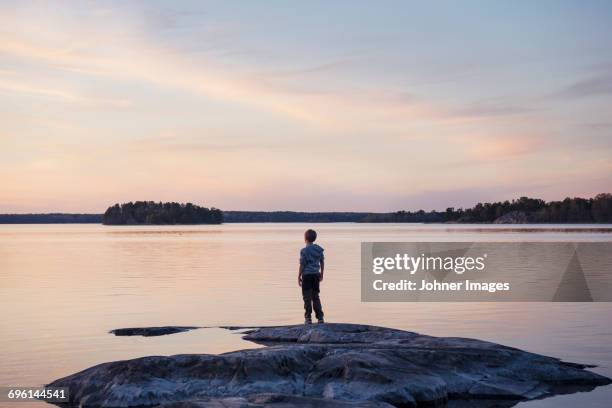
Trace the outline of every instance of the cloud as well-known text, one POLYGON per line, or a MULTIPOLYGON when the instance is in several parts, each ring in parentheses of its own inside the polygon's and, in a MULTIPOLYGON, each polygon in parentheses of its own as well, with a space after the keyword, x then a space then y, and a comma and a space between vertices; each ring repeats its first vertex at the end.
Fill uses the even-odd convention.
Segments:
POLYGON ((39 85, 33 85, 29 83, 21 83, 14 79, 8 80, 0 78, 0 92, 25 94, 33 96, 46 98, 71 103, 78 104, 84 107, 122 109, 130 108, 132 105, 131 101, 127 99, 114 99, 90 97, 80 95, 63 89, 49 88, 39 85))
POLYGON ((549 142, 548 137, 544 135, 539 135, 514 133, 495 134, 471 134, 451 137, 450 142, 454 144, 458 150, 463 151, 462 159, 454 163, 453 166, 466 166, 470 164, 481 164, 502 161, 500 160, 515 159, 524 155, 536 154, 549 142))
POLYGON ((353 63, 359 59, 356 58, 347 57, 345 58, 340 58, 332 61, 319 64, 302 68, 288 70, 276 71, 267 74, 267 76, 274 78, 291 77, 302 76, 306 74, 312 74, 330 71, 347 66, 349 66, 353 63))
MULTIPOLYGON (((486 100, 456 109, 451 102, 435 102, 416 94, 410 86, 380 86, 375 82, 351 83, 337 80, 333 85, 311 78, 311 74, 333 70, 334 78, 342 77, 344 72, 350 73, 351 66, 359 58, 349 56, 293 70, 271 72, 263 68, 256 72, 247 64, 224 65, 217 52, 205 51, 191 56, 179 47, 173 48, 169 43, 156 41, 140 22, 131 28, 127 21, 110 12, 93 16, 85 15, 81 20, 67 19, 50 11, 50 20, 23 22, 23 26, 31 28, 0 36, 0 53, 20 61, 79 76, 100 78, 121 88, 122 84, 148 84, 198 95, 211 99, 229 102, 250 109, 266 111, 305 126, 326 130, 338 131, 338 135, 353 133, 375 132, 383 137, 400 132, 414 138, 423 129, 443 123, 459 123, 476 119, 529 113, 532 109, 499 99, 486 100), (111 18, 123 23, 118 30, 116 21, 110 30, 104 23, 111 18), (48 31, 54 34, 45 38, 48 31), (25 35, 32 32, 38 35, 25 35)), ((95 104, 87 97, 71 91, 43 85, 38 92, 68 101, 95 104)), ((101 104, 125 109, 131 102, 131 97, 96 101, 101 104)), ((11 27, 15 19, 0 16, 0 23, 11 27)), ((200 41, 205 49, 209 43, 205 31, 200 41)), ((23 91, 35 92, 32 86, 23 91)), ((217 36, 213 29, 213 39, 217 36)))
POLYGON ((291 145, 285 141, 271 140, 253 140, 253 138, 230 138, 218 131, 212 131, 202 130, 192 135, 182 136, 172 135, 166 135, 146 137, 135 139, 125 143, 125 148, 131 152, 158 153, 203 153, 246 152, 256 150, 260 150, 268 152, 282 150, 287 148, 291 145))
POLYGON ((453 113, 462 117, 480 117, 517 115, 534 112, 534 109, 526 106, 520 106, 498 99, 489 99, 491 100, 480 101, 459 109, 454 110, 453 113))
MULTIPOLYGON (((569 117, 552 103, 544 109, 545 98, 490 97, 496 95, 543 94, 539 87, 549 84, 520 76, 524 83, 502 83, 499 78, 518 78, 515 66, 504 66, 500 75, 472 75, 473 55, 459 48, 448 54, 427 46, 427 54, 410 52, 411 43, 387 43, 375 50, 353 42, 347 47, 334 43, 309 42, 312 38, 286 38, 238 16, 207 7, 207 17, 184 18, 154 5, 152 14, 139 5, 115 8, 110 2, 94 11, 89 6, 36 4, 32 7, 0 5, 0 94, 9 101, 0 111, 4 125, 0 138, 0 169, 6 173, 1 187, 7 202, 49 202, 56 196, 66 196, 66 202, 91 203, 141 195, 145 197, 189 200, 197 193, 223 207, 262 208, 388 209, 428 207, 468 199, 477 187, 496 193, 497 183, 517 192, 525 186, 544 185, 565 170, 578 174, 574 161, 594 163, 580 178, 588 179, 608 168, 596 159, 608 159, 609 150, 604 150, 607 127, 569 129, 568 122, 607 123, 605 106, 569 117), (422 78, 451 74, 469 55, 468 77, 426 82, 422 78), (601 136, 602 143, 593 149, 593 140, 601 136)), ((563 97, 581 97, 609 90, 608 76, 601 70, 598 79, 579 81, 560 92, 563 97)), ((362 27, 346 27, 346 39, 360 38, 362 27)), ((584 183, 574 179, 568 190, 584 183)))
MULTIPOLYGON (((15 18, 0 15, 0 24, 6 27, 0 38, 0 54, 21 64, 31 64, 48 71, 54 70, 87 77, 97 77, 116 83, 144 83, 170 88, 268 111, 306 124, 329 129, 356 129, 375 128, 380 130, 404 128, 412 121, 435 119, 439 120, 445 116, 443 111, 412 94, 409 90, 382 89, 378 87, 324 87, 315 81, 303 81, 304 74, 343 67, 350 68, 350 59, 342 59, 292 71, 288 76, 240 71, 239 66, 229 69, 220 62, 215 52, 204 52, 194 56, 187 55, 178 48, 159 44, 146 32, 132 32, 124 26, 115 32, 104 27, 104 20, 114 16, 103 15, 85 16, 79 21, 67 19, 50 11, 49 19, 19 20, 21 29, 8 31, 15 23, 15 18)), ((20 86, 14 85, 12 90, 42 94, 76 102, 85 102, 86 98, 69 91, 43 85, 39 91, 24 84, 20 86)), ((127 104, 124 99, 116 102, 120 106, 127 104)), ((206 37, 201 42, 206 45, 206 37)))
POLYGON ((612 75, 608 74, 602 74, 578 81, 554 94, 554 96, 562 98, 580 98, 593 96, 608 95, 612 94, 612 75))

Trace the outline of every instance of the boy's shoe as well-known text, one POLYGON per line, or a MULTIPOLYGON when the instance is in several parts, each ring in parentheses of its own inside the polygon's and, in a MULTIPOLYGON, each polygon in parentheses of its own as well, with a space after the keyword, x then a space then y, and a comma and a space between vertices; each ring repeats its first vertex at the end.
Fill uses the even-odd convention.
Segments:
POLYGON ((319 319, 318 319, 317 323, 320 324, 321 324, 325 323, 323 318, 319 319))
POLYGON ((306 322, 303 324, 308 325, 312 324, 312 319, 310 318, 306 318, 305 321, 306 322))

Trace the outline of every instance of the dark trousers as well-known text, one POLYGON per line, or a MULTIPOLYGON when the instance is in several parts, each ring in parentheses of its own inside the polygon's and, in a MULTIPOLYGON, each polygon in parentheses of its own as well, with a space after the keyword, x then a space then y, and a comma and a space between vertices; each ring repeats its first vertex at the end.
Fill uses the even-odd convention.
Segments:
POLYGON ((315 314, 317 319, 323 319, 324 316, 319 296, 319 288, 320 274, 307 274, 302 276, 302 292, 304 303, 305 315, 304 313, 305 318, 310 319, 314 307, 315 314))

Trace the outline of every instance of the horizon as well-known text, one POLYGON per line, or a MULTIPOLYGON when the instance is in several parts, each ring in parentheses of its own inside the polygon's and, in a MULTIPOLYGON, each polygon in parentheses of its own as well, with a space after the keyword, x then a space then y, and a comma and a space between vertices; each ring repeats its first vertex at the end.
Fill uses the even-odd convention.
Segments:
MULTIPOLYGON (((249 209, 224 209, 213 205, 209 205, 205 203, 189 202, 167 201, 178 203, 182 205, 189 203, 198 206, 208 208, 215 208, 224 212, 286 212, 309 213, 393 213, 403 211, 416 213, 420 211, 429 212, 443 212, 449 208, 453 208, 457 210, 463 209, 464 210, 472 208, 479 204, 492 204, 515 201, 523 197, 518 197, 508 200, 497 200, 489 202, 478 202, 464 207, 450 205, 443 208, 433 209, 424 209, 426 208, 412 209, 403 208, 387 211, 363 211, 341 210, 313 211, 303 211, 288 209, 271 209, 267 210, 249 209)), ((78 212, 56 211, 52 212, 46 211, 35 213, 8 213, 10 212, 0 213, 0 215, 35 215, 58 214, 72 214, 95 215, 103 215, 107 209, 117 204, 120 205, 132 202, 143 202, 168 203, 160 200, 133 200, 122 203, 118 202, 108 205, 104 211, 98 212, 78 212)), ((591 197, 587 197, 567 196, 560 199, 544 200, 547 204, 551 202, 561 202, 566 199, 580 199, 589 200, 600 194, 612 194, 603 192, 595 194, 591 197)), ((531 199, 542 199, 538 197, 525 197, 531 199)))
POLYGON ((285 4, 185 2, 149 2, 73 4, 0 3, 0 82, 2 131, 0 135, 0 213, 100 213, 99 203, 128 202, 138 198, 210 204, 222 209, 249 208, 266 211, 331 212, 343 207, 345 212, 390 212, 406 209, 435 209, 456 208, 529 196, 551 201, 571 197, 592 197, 612 186, 612 74, 612 3, 559 1, 498 3, 471 1, 435 9, 416 2, 360 3, 353 2, 285 4))

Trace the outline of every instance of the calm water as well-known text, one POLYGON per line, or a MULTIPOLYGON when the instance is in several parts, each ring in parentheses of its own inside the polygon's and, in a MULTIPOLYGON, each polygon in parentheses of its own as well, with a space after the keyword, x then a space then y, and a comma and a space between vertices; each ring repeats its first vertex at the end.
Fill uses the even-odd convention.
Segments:
MULTIPOLYGON (((256 346, 225 330, 209 329, 153 338, 115 337, 106 333, 113 328, 136 326, 181 325, 263 325, 300 323, 302 319, 301 295, 296 281, 298 256, 304 230, 314 225, 289 224, 231 224, 222 226, 106 227, 99 225, 0 225, 0 307, 3 312, 0 336, 0 385, 37 386, 101 362, 150 355, 167 355, 183 353, 215 353, 256 346)), ((475 337, 573 361, 598 365, 597 372, 612 377, 612 303, 360 303, 360 241, 490 241, 612 241, 612 232, 564 232, 562 226, 531 227, 525 230, 487 226, 314 224, 319 233, 321 245, 326 248, 326 272, 322 295, 327 320, 338 322, 355 322, 394 327, 435 335, 475 337)), ((519 404, 519 407, 609 407, 612 399, 612 386, 593 391, 519 404)), ((41 402, 29 406, 49 406, 41 402)))

